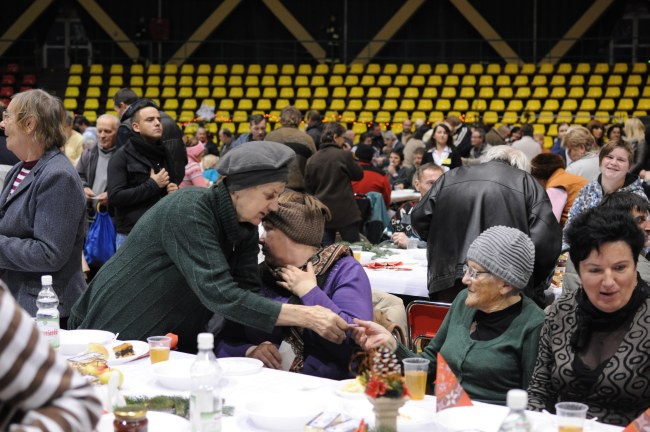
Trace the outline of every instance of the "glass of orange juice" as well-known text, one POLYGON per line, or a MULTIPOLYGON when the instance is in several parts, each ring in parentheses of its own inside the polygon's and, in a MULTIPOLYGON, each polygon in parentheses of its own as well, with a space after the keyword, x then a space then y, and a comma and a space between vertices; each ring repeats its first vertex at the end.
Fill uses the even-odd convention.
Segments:
POLYGON ((169 360, 170 353, 171 337, 165 336, 154 336, 146 338, 149 345, 149 352, 152 364, 159 362, 165 361, 169 360))
POLYGON ((351 245, 350 248, 352 251, 354 257, 357 261, 361 262, 361 258, 362 246, 358 245, 351 245))
POLYGON ((559 432, 582 432, 588 409, 588 405, 576 402, 561 402, 556 404, 555 405, 559 432))
POLYGON ((413 400, 420 400, 424 399, 426 388, 429 363, 429 360, 417 357, 415 358, 407 358, 402 360, 404 368, 404 372, 406 385, 413 400))

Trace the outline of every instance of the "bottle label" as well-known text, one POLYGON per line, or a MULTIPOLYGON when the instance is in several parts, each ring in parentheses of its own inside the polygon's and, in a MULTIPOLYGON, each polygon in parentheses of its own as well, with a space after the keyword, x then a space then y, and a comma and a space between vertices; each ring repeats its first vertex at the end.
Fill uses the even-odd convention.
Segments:
POLYGON ((60 324, 58 316, 57 318, 37 318, 36 322, 40 332, 44 338, 48 341, 53 349, 58 349, 60 345, 59 336, 60 324))
POLYGON ((192 432, 221 432, 221 414, 220 399, 215 397, 212 390, 205 390, 193 391, 190 397, 190 415, 192 432))

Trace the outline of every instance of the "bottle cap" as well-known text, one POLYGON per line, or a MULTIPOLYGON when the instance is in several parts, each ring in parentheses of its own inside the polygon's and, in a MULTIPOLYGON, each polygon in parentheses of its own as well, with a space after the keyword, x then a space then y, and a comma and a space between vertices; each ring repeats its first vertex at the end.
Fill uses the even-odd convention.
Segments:
POLYGON ((200 333, 197 338, 198 344, 198 348, 201 349, 212 349, 214 346, 214 335, 211 333, 200 333))
POLYGON ((510 389, 507 394, 507 404, 508 408, 518 410, 522 410, 526 409, 527 405, 527 393, 525 390, 515 389, 510 389))
POLYGON ((41 276, 41 282, 42 286, 48 285, 52 285, 52 276, 50 275, 45 275, 41 276))

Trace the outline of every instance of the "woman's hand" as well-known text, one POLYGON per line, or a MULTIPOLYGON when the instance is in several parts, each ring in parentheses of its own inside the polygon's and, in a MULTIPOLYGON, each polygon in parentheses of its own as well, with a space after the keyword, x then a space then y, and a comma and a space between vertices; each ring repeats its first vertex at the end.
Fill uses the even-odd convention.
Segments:
POLYGON ((275 369, 282 369, 281 356, 278 349, 272 342, 266 341, 255 347, 249 352, 246 353, 246 357, 254 358, 262 361, 265 367, 275 369))
POLYGON ((318 285, 311 261, 308 261, 306 270, 303 271, 296 267, 291 265, 286 266, 279 269, 278 273, 282 280, 277 284, 288 290, 295 295, 302 297, 318 285))
POLYGON ((393 164, 390 164, 387 168, 387 173, 392 176, 393 176, 397 173, 396 168, 393 164))
POLYGON ((405 233, 401 232, 397 232, 392 235, 391 240, 392 242, 402 249, 407 249, 408 243, 408 237, 405 233))
POLYGON ((381 346, 385 346, 394 351, 397 347, 397 342, 390 332, 379 324, 372 321, 364 321, 355 318, 354 321, 359 326, 352 329, 352 335, 356 343, 365 350, 369 350, 381 346))

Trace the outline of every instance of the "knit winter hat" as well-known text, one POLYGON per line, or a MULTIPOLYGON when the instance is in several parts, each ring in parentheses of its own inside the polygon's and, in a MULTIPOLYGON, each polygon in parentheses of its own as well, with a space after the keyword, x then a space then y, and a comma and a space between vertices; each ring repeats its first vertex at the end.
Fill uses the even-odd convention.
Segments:
POLYGON ((201 143, 200 142, 195 145, 190 147, 186 147, 186 151, 189 159, 190 157, 192 161, 198 162, 199 157, 205 150, 205 146, 201 143))
POLYGON ((326 205, 313 196, 292 191, 288 191, 280 195, 279 200, 279 206, 278 210, 267 215, 265 219, 295 242, 312 246, 320 247, 324 231, 325 222, 330 219, 330 212, 326 205))
POLYGON ((358 160, 366 163, 370 163, 375 155, 373 147, 371 145, 363 144, 359 144, 356 149, 355 154, 358 160))
POLYGON ((487 271, 504 280, 515 288, 522 290, 528 283, 533 271, 535 256, 535 249, 532 240, 525 234, 517 229, 504 226, 494 226, 481 233, 471 244, 467 253, 467 258, 472 260, 484 267, 487 271))
POLYGON ((295 152, 286 145, 268 141, 252 141, 240 145, 230 151, 220 159, 217 168, 219 174, 226 177, 225 182, 229 191, 233 192, 267 183, 280 182, 288 182, 288 165, 295 157, 295 152))

